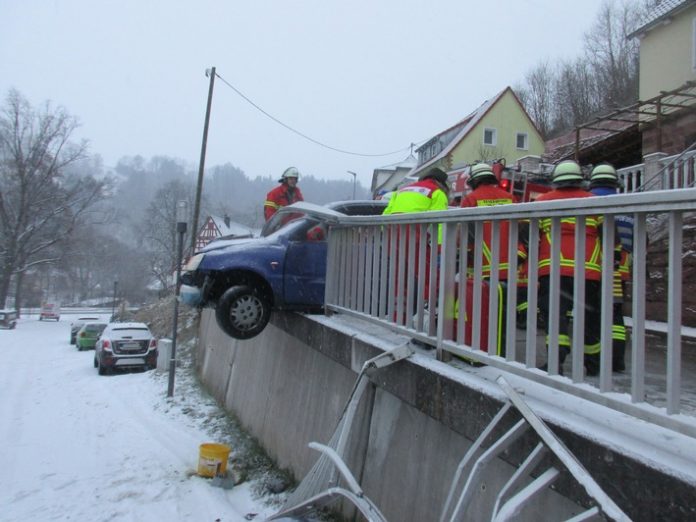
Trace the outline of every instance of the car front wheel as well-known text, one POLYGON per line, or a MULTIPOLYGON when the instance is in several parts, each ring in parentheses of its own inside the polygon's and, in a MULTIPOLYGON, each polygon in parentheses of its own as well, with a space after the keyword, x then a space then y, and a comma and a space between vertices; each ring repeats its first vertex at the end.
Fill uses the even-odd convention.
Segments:
POLYGON ((248 339, 257 335, 264 329, 270 318, 271 308, 269 300, 258 289, 245 285, 230 287, 219 300, 216 309, 216 318, 219 326, 226 334, 238 339, 248 339))

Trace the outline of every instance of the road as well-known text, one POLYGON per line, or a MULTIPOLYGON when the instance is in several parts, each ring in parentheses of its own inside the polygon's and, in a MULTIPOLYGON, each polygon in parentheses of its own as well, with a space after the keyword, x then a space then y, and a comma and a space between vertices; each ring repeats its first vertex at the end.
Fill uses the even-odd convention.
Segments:
POLYGON ((166 399, 167 375, 153 371, 120 373, 110 376, 99 376, 93 365, 93 351, 78 352, 69 342, 70 315, 62 315, 60 322, 39 321, 36 315, 22 316, 15 330, 0 329, 0 522, 57 520, 84 521, 153 521, 168 520, 235 521, 268 516, 274 511, 252 496, 253 484, 245 483, 228 490, 211 486, 211 480, 196 476, 200 443, 223 442, 221 428, 214 420, 224 417, 213 401, 201 394, 193 379, 178 375, 174 399, 166 399))

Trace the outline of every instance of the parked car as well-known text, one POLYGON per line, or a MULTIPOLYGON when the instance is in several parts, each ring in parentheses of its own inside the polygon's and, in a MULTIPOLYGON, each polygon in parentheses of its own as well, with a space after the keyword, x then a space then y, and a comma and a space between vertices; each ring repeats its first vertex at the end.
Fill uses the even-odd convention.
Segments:
POLYGON ((76 346, 79 351, 91 349, 94 349, 97 340, 107 325, 106 323, 89 322, 84 324, 76 334, 76 346))
POLYGON ((321 311, 324 301, 327 249, 326 233, 329 223, 345 215, 381 215, 388 202, 368 200, 339 202, 323 206, 302 202, 283 208, 268 221, 257 238, 211 242, 189 260, 183 271, 180 298, 186 305, 215 307, 217 323, 225 333, 239 339, 249 339, 259 334, 265 327, 273 309, 308 311, 321 311))
POLYGON ((94 316, 80 316, 75 320, 71 323, 70 338, 70 344, 76 344, 76 337, 78 332, 83 325, 88 322, 99 322, 101 318, 94 316))
POLYGON ((52 319, 58 321, 60 320, 60 313, 61 311, 60 304, 56 303, 42 303, 40 310, 39 320, 52 319))
POLYGON ((151 369, 156 367, 158 353, 157 348, 158 342, 145 323, 133 322, 109 323, 103 331, 95 344, 94 366, 100 375, 104 375, 118 368, 136 368, 151 369))
POLYGON ((16 327, 17 319, 17 312, 14 310, 4 309, 0 309, 0 327, 9 329, 13 329, 16 327))

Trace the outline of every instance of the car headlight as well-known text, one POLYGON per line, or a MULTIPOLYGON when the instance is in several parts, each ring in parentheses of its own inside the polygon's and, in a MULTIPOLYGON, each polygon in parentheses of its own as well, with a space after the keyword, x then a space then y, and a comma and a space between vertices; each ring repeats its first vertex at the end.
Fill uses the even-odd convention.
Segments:
POLYGON ((184 267, 185 272, 186 271, 194 271, 197 269, 204 257, 204 254, 197 254, 193 256, 189 259, 189 260, 184 267))

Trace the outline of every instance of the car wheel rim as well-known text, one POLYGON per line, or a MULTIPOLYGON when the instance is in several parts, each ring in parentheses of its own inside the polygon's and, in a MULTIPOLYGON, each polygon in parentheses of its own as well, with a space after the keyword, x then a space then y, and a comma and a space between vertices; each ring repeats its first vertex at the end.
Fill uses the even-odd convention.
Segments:
POLYGON ((250 330, 256 326, 263 315, 263 303, 258 297, 251 295, 246 295, 235 301, 230 310, 230 317, 232 322, 237 329, 244 331, 250 330))

